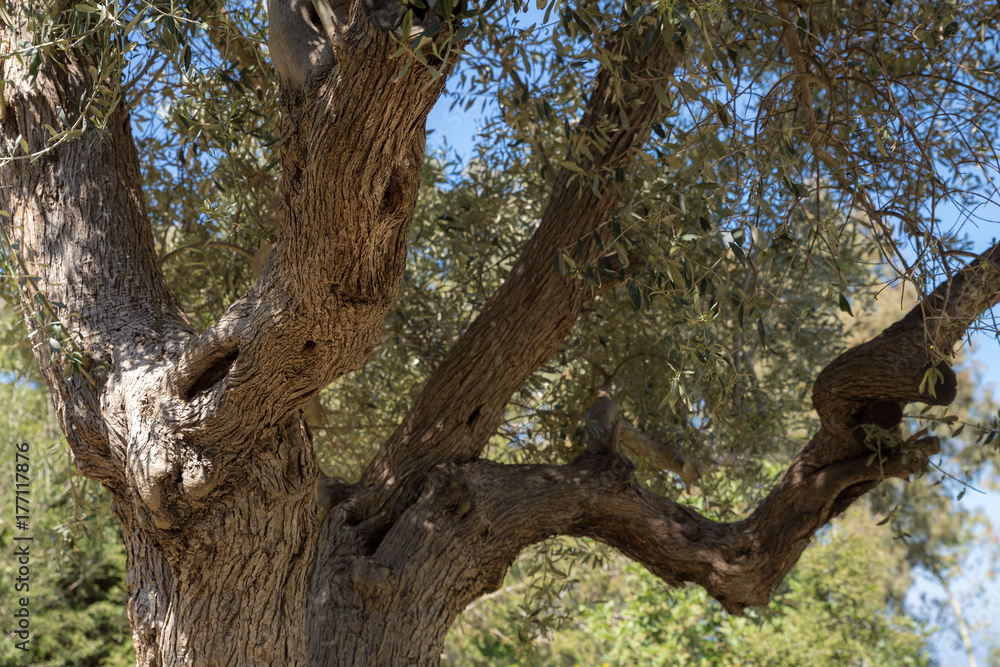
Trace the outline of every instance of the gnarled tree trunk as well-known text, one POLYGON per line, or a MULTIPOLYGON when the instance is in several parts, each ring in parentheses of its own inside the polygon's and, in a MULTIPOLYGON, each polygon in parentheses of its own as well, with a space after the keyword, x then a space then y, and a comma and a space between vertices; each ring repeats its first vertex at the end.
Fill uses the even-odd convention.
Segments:
MULTIPOLYGON (((524 547, 557 534, 594 537, 641 562, 669 583, 696 582, 734 612, 765 602, 820 527, 886 475, 906 476, 938 447, 932 438, 871 465, 864 442, 865 423, 895 430, 908 401, 950 402, 955 378, 943 361, 969 323, 998 300, 999 247, 957 274, 896 325, 832 362, 815 381, 814 400, 822 425, 758 509, 743 521, 719 524, 643 488, 620 456, 596 448, 568 466, 505 466, 479 458, 514 390, 554 352, 580 315, 589 291, 551 268, 555 252, 582 241, 583 255, 594 260, 601 251, 591 234, 609 219, 619 197, 609 178, 596 191, 579 187, 570 170, 559 172, 537 229, 508 278, 436 371, 412 409, 353 486, 321 478, 299 407, 331 382, 361 364, 380 338, 383 316, 399 291, 424 149, 424 124, 452 63, 437 63, 440 77, 417 65, 402 72, 392 26, 396 4, 358 1, 347 6, 289 0, 271 0, 271 51, 283 90, 280 201, 276 242, 253 287, 205 332, 194 331, 167 286, 155 256, 127 110, 115 110, 104 131, 62 143, 31 161, 24 154, 3 169, 0 208, 12 213, 5 229, 17 245, 24 286, 22 297, 36 352, 79 470, 111 491, 128 551, 129 612, 139 665, 436 665, 448 627, 466 604, 499 586, 507 566, 524 547), (43 334, 55 311, 71 328, 85 370, 64 377, 67 355, 54 355, 43 334), (932 399, 918 391, 926 369, 940 363, 944 378, 932 399)), ((628 170, 630 156, 664 112, 649 83, 670 73, 678 57, 660 45, 629 61, 634 80, 623 82, 604 69, 597 74, 582 126, 611 128, 584 170, 628 170)), ((44 61, 36 79, 15 59, 0 60, 5 100, 3 148, 19 152, 19 135, 33 152, 46 147, 45 125, 59 126, 60 107, 72 120, 91 85, 91 58, 81 46, 44 61)), ((3 48, 32 38, 22 6, 3 48)))

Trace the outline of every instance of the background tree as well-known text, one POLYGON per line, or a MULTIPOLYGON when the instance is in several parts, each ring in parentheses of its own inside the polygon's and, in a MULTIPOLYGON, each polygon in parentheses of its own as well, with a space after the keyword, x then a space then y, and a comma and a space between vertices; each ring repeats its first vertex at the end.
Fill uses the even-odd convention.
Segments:
MULTIPOLYGON (((66 447, 44 391, 24 380, 0 383, 0 405, 4 405, 0 426, 12 441, 32 444, 33 483, 31 494, 33 576, 29 593, 32 630, 31 650, 26 654, 16 648, 10 625, 4 625, 5 640, 0 646, 0 665, 81 666, 123 667, 134 663, 131 635, 123 609, 126 601, 124 549, 117 523, 111 514, 110 500, 96 483, 74 475, 69 464, 66 447)), ((8 618, 18 606, 14 602, 25 594, 14 590, 18 563, 10 557, 0 564, 0 573, 7 582, 0 598, 8 618)), ((3 516, 12 517, 15 513, 14 476, 5 474, 0 483, 3 516)), ((0 545, 7 554, 13 551, 14 523, 6 519, 0 527, 0 545)), ((4 361, 13 361, 7 354, 4 361)))
POLYGON ((996 104, 997 8, 989 4, 626 4, 545 5, 542 29, 510 20, 521 5, 274 2, 269 9, 271 73, 260 47, 261 5, 8 5, 4 17, 2 133, 7 150, 0 201, 5 219, 7 273, 16 282, 33 347, 79 470, 111 491, 128 555, 128 613, 139 664, 434 664, 447 630, 466 604, 500 585, 505 569, 524 548, 554 534, 593 537, 635 559, 669 584, 694 581, 732 612, 765 603, 821 526, 881 480, 918 473, 941 442, 921 432, 905 440, 899 426, 906 403, 949 404, 957 391, 950 355, 966 329, 998 299, 996 248, 963 266, 962 241, 938 224, 942 201, 969 207, 989 197, 996 104), (478 167, 469 170, 465 210, 451 198, 428 233, 438 256, 413 243, 414 292, 445 293, 431 323, 418 295, 402 307, 372 365, 383 364, 398 399, 379 413, 360 375, 317 403, 318 391, 363 363, 383 336, 383 317, 403 286, 409 228, 421 184, 429 198, 453 186, 422 172, 425 119, 450 74, 462 105, 490 95, 499 102, 478 167), (913 283, 923 299, 895 325, 828 364, 812 386, 819 422, 800 419, 770 387, 782 382, 805 401, 813 359, 791 354, 838 331, 829 306, 850 312, 864 261, 885 264, 886 279, 913 283), (710 492, 702 514, 672 498, 697 482, 710 492), (339 446, 317 454, 303 404, 339 446), (775 482, 764 464, 806 443, 775 482), (745 520, 735 514, 737 495, 760 502, 745 520), (229 262, 191 263, 218 251, 232 254, 229 262), (334 466, 320 482, 318 457, 334 466), (461 50, 468 65, 451 75, 461 50), (493 223, 473 214, 494 209, 493 223))

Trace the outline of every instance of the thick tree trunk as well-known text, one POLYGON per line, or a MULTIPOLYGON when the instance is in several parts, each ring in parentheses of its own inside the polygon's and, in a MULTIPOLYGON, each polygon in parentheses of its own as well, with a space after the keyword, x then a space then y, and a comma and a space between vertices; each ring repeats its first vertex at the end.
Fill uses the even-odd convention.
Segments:
MULTIPOLYGON (((24 288, 21 296, 38 358, 80 472, 101 481, 113 494, 128 553, 129 615, 140 665, 302 665, 307 661, 306 601, 316 545, 317 464, 299 406, 336 377, 360 365, 380 336, 383 315, 398 292, 423 155, 424 120, 443 84, 418 67, 395 83, 403 61, 389 58, 398 45, 362 14, 344 37, 367 55, 333 65, 330 42, 323 37, 303 79, 315 86, 310 95, 289 84, 283 121, 283 182, 278 239, 255 286, 210 329, 196 335, 162 279, 143 202, 139 166, 126 111, 119 108, 108 119, 104 130, 48 148, 45 126, 60 127, 62 110, 73 125, 92 89, 93 60, 83 47, 43 59, 36 79, 18 59, 0 59, 0 78, 4 79, 3 147, 18 158, 3 167, 0 208, 12 212, 6 231, 14 242, 24 288), (73 334, 56 354, 46 341, 59 335, 54 321, 73 334), (33 152, 45 150, 39 159, 28 160, 20 140, 33 152)), ((22 38, 30 41, 33 6, 20 6, 0 47, 11 52, 22 38)))
MULTIPOLYGON (((193 332, 162 279, 143 207, 138 161, 126 113, 118 109, 108 120, 106 132, 60 145, 32 163, 23 158, 5 167, 0 207, 13 213, 11 230, 25 274, 42 278, 21 292, 36 344, 49 337, 45 328, 57 317, 79 336, 63 343, 63 355, 54 355, 45 343, 35 348, 80 472, 100 481, 112 492, 127 548, 129 611, 140 665, 221 664, 302 664, 305 656, 305 597, 315 549, 315 495, 318 472, 311 446, 294 414, 252 436, 206 434, 200 422, 183 418, 192 405, 203 410, 206 390, 178 392, 171 376, 193 332), (63 378, 69 352, 82 354, 89 369, 63 378)), ((33 87, 13 60, 3 60, 4 76, 18 84, 6 89, 7 112, 2 124, 7 148, 18 150, 11 140, 20 133, 33 151, 45 147, 44 125, 61 126, 55 108, 63 106, 72 119, 70 100, 85 98, 90 88, 86 55, 70 52, 59 67, 48 61, 33 87)))
MULTIPOLYGON (((697 582, 733 612, 765 602, 818 529, 883 477, 911 475, 938 446, 931 438, 868 460, 863 426, 897 429, 905 403, 932 400, 918 391, 926 369, 939 364, 944 378, 933 401, 946 404, 955 394, 946 356, 973 318, 999 300, 1000 246, 953 277, 898 324, 831 363, 816 380, 814 400, 822 425, 759 508, 743 521, 719 524, 643 488, 621 456, 597 446, 568 466, 504 466, 479 459, 511 395, 559 346, 591 296, 585 287, 551 268, 555 253, 572 245, 594 260, 601 250, 591 235, 607 226, 618 199, 611 174, 623 171, 662 113, 650 82, 665 79, 681 56, 660 45, 639 57, 639 39, 624 27, 614 43, 633 73, 626 81, 601 68, 582 125, 593 138, 589 160, 574 159, 597 177, 596 193, 567 170, 557 175, 537 231, 505 282, 431 378, 418 401, 354 486, 320 479, 309 436, 297 409, 334 379, 360 365, 381 336, 382 318, 399 290, 424 148, 424 122, 451 64, 436 62, 442 77, 394 58, 393 2, 317 6, 297 0, 271 0, 271 50, 283 90, 281 201, 276 243, 253 287, 205 332, 194 332, 160 274, 140 189, 139 166, 126 111, 117 109, 101 131, 47 149, 44 125, 60 126, 60 107, 74 123, 91 86, 91 57, 78 47, 43 61, 36 80, 17 59, 0 60, 4 88, 3 149, 46 151, 30 162, 23 153, 3 168, 0 208, 12 213, 5 229, 17 246, 23 301, 38 359, 80 472, 103 483, 113 495, 128 551, 129 610, 139 665, 436 665, 448 627, 469 602, 499 586, 508 565, 524 547, 557 534, 595 537, 621 550, 670 583, 697 582), (73 334, 58 352, 48 344, 56 318, 73 334)), ((8 51, 31 36, 23 7, 0 44, 8 51)))

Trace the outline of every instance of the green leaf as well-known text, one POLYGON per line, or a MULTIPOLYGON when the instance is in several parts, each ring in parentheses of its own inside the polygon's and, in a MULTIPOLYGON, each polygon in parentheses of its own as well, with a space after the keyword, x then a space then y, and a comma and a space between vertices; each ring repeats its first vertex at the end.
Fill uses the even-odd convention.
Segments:
POLYGON ((846 313, 852 317, 854 317, 849 301, 843 293, 839 294, 838 302, 840 310, 846 313))
POLYGON ((741 264, 745 266, 746 262, 746 254, 743 248, 735 243, 731 241, 729 245, 735 254, 737 259, 741 264))
POLYGON ((135 16, 131 19, 124 30, 123 35, 127 36, 131 32, 135 26, 145 15, 145 11, 138 11, 135 16))
POLYGON ((33 50, 29 63, 28 71, 30 76, 34 77, 37 73, 40 67, 42 54, 40 50, 33 50))
POLYGON ((451 38, 451 43, 459 43, 464 41, 470 37, 474 31, 475 27, 475 23, 470 23, 459 29, 451 38))
POLYGON ((566 275, 567 271, 567 265, 563 257, 563 253, 561 251, 557 251, 554 256, 554 266, 555 270, 558 275, 566 275))
POLYGON ((673 378, 671 386, 666 396, 661 401, 657 409, 658 411, 668 406, 673 410, 680 395, 680 389, 679 374, 673 378))
POLYGON ((877 148, 880 154, 885 157, 889 157, 889 154, 885 147, 881 137, 876 133, 875 139, 877 148))
POLYGON ((407 71, 410 65, 411 61, 409 58, 404 63, 400 71, 395 78, 394 81, 397 82, 401 80, 407 71))
POLYGON ((614 247, 618 259, 622 269, 627 268, 629 264, 627 253, 624 247, 621 243, 615 242, 614 247))
POLYGON ((666 91, 658 82, 654 82, 653 89, 658 102, 665 108, 669 108, 672 106, 670 98, 666 91))
POLYGON ((400 30, 400 33, 404 42, 409 40, 409 37, 412 31, 412 26, 414 15, 412 9, 408 9, 403 18, 400 30))
POLYGON ((655 45, 660 35, 662 22, 662 18, 658 18, 646 32, 645 36, 640 49, 640 57, 645 58, 651 51, 655 45))
POLYGON ((642 19, 650 14, 657 9, 657 5, 654 3, 650 3, 641 6, 637 9, 629 20, 624 25, 628 25, 642 19))

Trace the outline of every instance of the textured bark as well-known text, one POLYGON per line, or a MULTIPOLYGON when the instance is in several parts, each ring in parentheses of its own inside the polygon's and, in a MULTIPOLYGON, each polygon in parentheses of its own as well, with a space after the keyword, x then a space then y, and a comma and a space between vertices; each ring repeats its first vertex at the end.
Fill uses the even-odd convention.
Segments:
MULTIPOLYGON (((60 145, 35 162, 20 160, 4 168, 0 206, 13 214, 9 229, 27 273, 41 279, 35 284, 51 300, 68 306, 58 312, 80 336, 78 344, 91 361, 90 380, 79 374, 63 379, 64 362, 43 344, 35 347, 79 471, 102 482, 113 494, 128 553, 129 612, 139 664, 301 664, 306 640, 301 621, 315 538, 314 496, 317 471, 314 457, 294 418, 241 440, 203 437, 186 416, 191 404, 204 405, 203 396, 187 396, 172 390, 169 380, 174 365, 188 347, 193 333, 162 278, 144 209, 138 160, 125 111, 119 110, 109 119, 107 131, 60 145), (274 623, 275 610, 286 610, 288 627, 274 623)), ((32 86, 14 60, 3 60, 8 110, 2 126, 6 147, 14 150, 13 138, 22 134, 33 150, 44 148, 44 124, 60 126, 55 110, 58 105, 75 121, 74 104, 89 91, 88 56, 72 51, 61 55, 61 68, 47 62, 32 86)), ((22 294, 29 319, 45 322, 51 317, 27 291, 22 294)))
MULTIPOLYGON (((129 612, 139 664, 305 664, 306 594, 315 552, 318 467, 298 407, 334 378, 359 366, 381 335, 383 315, 399 289, 424 149, 424 121, 443 84, 418 67, 394 83, 403 61, 388 58, 397 47, 389 34, 370 23, 361 3, 340 51, 342 62, 313 73, 311 91, 288 90, 283 107, 283 183, 276 243, 255 285, 211 329, 197 334, 181 313, 160 272, 142 196, 139 165, 126 110, 117 109, 103 131, 54 147, 36 160, 20 159, 4 167, 0 208, 12 212, 7 231, 18 247, 26 282, 23 304, 30 322, 49 323, 53 314, 33 292, 67 307, 56 313, 79 336, 77 344, 89 359, 90 373, 63 378, 65 359, 53 355, 40 331, 34 334, 35 350, 79 469, 112 491, 128 551, 129 612)), ((45 124, 59 128, 58 107, 74 122, 91 86, 90 57, 82 48, 58 52, 59 63, 45 59, 35 80, 15 58, 0 61, 4 87, 3 148, 18 153, 19 134, 33 152, 46 147, 45 124)), ((9 53, 20 38, 29 40, 28 7, 20 6, 0 47, 9 53)))
MULTIPOLYGON (((79 469, 112 491, 128 551, 129 613, 140 665, 436 665, 448 626, 469 601, 499 586, 508 565, 524 547, 556 534, 590 536, 616 547, 673 585, 691 581, 703 586, 733 612, 765 602, 818 529, 881 479, 915 473, 939 445, 933 438, 885 449, 872 461, 867 425, 897 434, 903 406, 912 400, 945 404, 954 397, 954 375, 947 366, 951 349, 972 320, 1000 299, 1000 246, 954 276, 893 327, 831 362, 816 380, 813 397, 822 424, 758 509, 742 521, 720 524, 646 490, 633 477, 630 464, 599 442, 568 466, 504 466, 479 459, 513 391, 560 346, 592 292, 552 269, 554 254, 581 241, 586 259, 601 252, 591 233, 608 225, 619 198, 605 171, 628 168, 633 148, 643 143, 661 110, 649 82, 672 71, 675 56, 658 47, 629 63, 633 76, 628 85, 600 69, 581 128, 595 137, 593 162, 579 165, 600 176, 598 194, 567 170, 558 174, 536 232, 505 282, 429 380, 417 402, 354 486, 325 480, 317 498, 319 472, 299 407, 337 377, 359 366, 380 337, 383 316, 399 290, 423 153, 425 118, 444 84, 417 66, 401 77, 390 28, 393 3, 312 4, 272 0, 272 50, 283 91, 280 201, 276 242, 252 288, 204 333, 192 330, 161 275, 141 194, 138 160, 125 110, 115 110, 105 131, 59 145, 32 162, 22 158, 3 168, 0 207, 12 213, 6 229, 19 248, 26 284, 22 302, 30 322, 52 319, 33 290, 67 306, 62 312, 90 361, 88 374, 63 377, 64 362, 35 331, 35 350, 79 469), (931 366, 944 377, 932 398, 918 389, 931 366)), ((4 148, 14 151, 20 134, 34 151, 45 147, 44 125, 58 127, 57 106, 75 120, 77 103, 91 87, 88 54, 72 49, 45 63, 33 84, 17 60, 0 59, 6 105, 1 124, 4 148)), ((0 46, 6 49, 28 35, 22 12, 0 46)))

